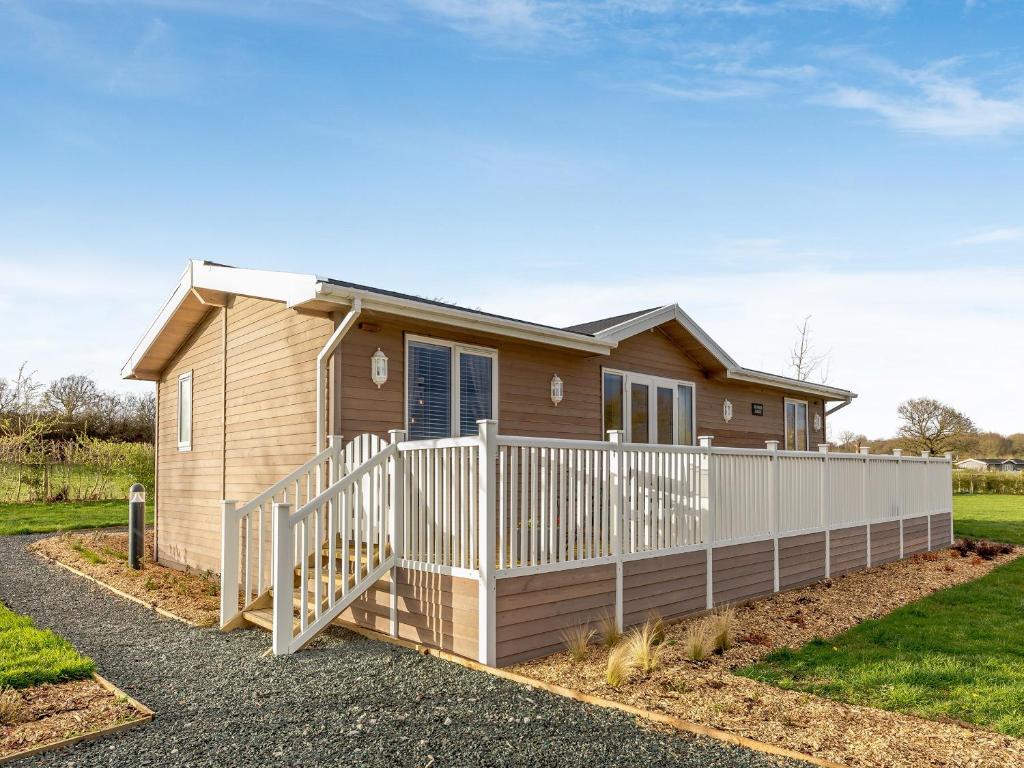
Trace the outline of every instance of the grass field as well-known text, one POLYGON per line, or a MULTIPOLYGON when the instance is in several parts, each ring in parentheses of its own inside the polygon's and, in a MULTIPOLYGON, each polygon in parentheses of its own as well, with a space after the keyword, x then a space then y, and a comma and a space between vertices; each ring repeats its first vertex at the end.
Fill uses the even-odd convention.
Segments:
MULTIPOLYGON (((127 524, 128 506, 126 501, 90 501, 47 504, 42 502, 22 504, 0 504, 0 535, 39 533, 106 527, 127 524)), ((152 524, 152 510, 147 506, 147 523, 152 524)))
POLYGON ((65 640, 51 631, 37 629, 30 618, 14 613, 0 602, 0 691, 6 687, 23 688, 43 683, 49 683, 88 678, 94 670, 93 662, 80 654, 65 640))
MULTIPOLYGON (((786 649, 769 655, 760 663, 737 673, 785 688, 808 692, 848 702, 919 715, 926 718, 961 720, 1017 737, 1024 737, 1024 666, 1021 662, 1020 638, 1024 636, 1024 557, 1001 567, 981 579, 948 589, 906 606, 878 620, 869 620, 828 641, 816 640, 795 651, 786 649)), ((1000 496, 956 497, 956 533, 1024 544, 1024 498, 1000 496)))
POLYGON ((1024 545, 1024 496, 1016 495, 958 495, 953 497, 954 511, 954 527, 955 535, 963 537, 981 538, 1024 545))

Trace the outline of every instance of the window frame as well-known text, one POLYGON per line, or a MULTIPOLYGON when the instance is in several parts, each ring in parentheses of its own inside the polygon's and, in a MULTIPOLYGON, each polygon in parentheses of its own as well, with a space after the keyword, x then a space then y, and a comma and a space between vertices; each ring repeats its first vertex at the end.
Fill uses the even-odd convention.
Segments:
MULTIPOLYGON (((784 418, 783 431, 783 444, 784 450, 803 451, 810 451, 810 416, 809 401, 785 396, 783 414, 784 418), (787 438, 789 431, 788 426, 788 405, 792 403, 795 405, 803 405, 805 417, 804 420, 805 446, 802 448, 797 447, 789 448, 786 444, 787 438)), ((796 441, 796 429, 794 424, 794 438, 796 441)))
POLYGON ((410 346, 417 343, 431 346, 448 347, 452 356, 451 364, 450 421, 450 437, 460 437, 461 405, 461 364, 460 355, 465 353, 490 358, 492 362, 492 419, 498 419, 499 407, 499 355, 497 349, 416 334, 405 334, 404 341, 403 399, 404 419, 404 428, 409 436, 409 352, 410 346))
POLYGON ((176 430, 177 448, 179 452, 188 452, 192 450, 194 419, 193 415, 194 407, 194 381, 192 369, 179 375, 177 379, 176 406, 176 430), (188 440, 182 440, 182 428, 183 424, 182 413, 182 385, 183 381, 188 381, 188 440))
POLYGON ((605 400, 604 379, 605 373, 621 376, 623 380, 623 442, 632 442, 632 383, 645 384, 648 388, 648 434, 649 444, 658 444, 658 436, 657 419, 650 416, 657 413, 657 388, 670 388, 673 393, 672 441, 670 445, 679 445, 679 407, 678 386, 689 386, 691 393, 691 431, 696 441, 697 429, 697 392, 695 382, 606 367, 601 367, 601 402, 602 439, 607 439, 607 431, 605 423, 605 400))

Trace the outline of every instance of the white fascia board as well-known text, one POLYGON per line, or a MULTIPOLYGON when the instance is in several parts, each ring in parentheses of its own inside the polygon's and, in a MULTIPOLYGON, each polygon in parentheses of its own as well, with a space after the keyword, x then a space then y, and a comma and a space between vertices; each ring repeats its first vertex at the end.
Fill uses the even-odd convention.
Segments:
POLYGON ((192 261, 193 287, 215 290, 230 294, 240 295, 285 302, 289 307, 298 305, 316 298, 317 277, 310 274, 258 270, 221 266, 200 261, 192 261))
POLYGON ((826 399, 850 401, 857 397, 855 393, 843 389, 821 385, 743 368, 729 369, 726 374, 727 378, 752 383, 766 385, 819 396, 826 399))
POLYGON ((445 307, 324 282, 317 285, 317 298, 346 304, 357 298, 362 300, 363 310, 375 310, 427 321, 438 322, 502 336, 568 348, 596 354, 608 354, 618 343, 563 330, 538 326, 522 321, 493 317, 451 307, 445 307))
POLYGON ((615 325, 596 334, 597 338, 617 343, 644 331, 673 320, 683 327, 727 369, 737 369, 741 367, 687 314, 676 304, 671 304, 615 325))
POLYGON ((121 369, 121 377, 127 379, 132 377, 139 362, 181 305, 190 294, 192 287, 192 272, 195 262, 190 261, 182 275, 177 285, 143 335, 136 344, 128 360, 121 369))

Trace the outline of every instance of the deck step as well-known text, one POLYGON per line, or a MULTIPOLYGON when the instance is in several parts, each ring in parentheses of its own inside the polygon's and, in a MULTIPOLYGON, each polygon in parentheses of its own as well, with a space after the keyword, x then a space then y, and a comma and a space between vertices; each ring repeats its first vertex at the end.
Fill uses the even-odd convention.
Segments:
POLYGON ((272 608, 263 608, 243 612, 243 617, 252 624, 265 630, 272 631, 273 627, 273 612, 272 608))

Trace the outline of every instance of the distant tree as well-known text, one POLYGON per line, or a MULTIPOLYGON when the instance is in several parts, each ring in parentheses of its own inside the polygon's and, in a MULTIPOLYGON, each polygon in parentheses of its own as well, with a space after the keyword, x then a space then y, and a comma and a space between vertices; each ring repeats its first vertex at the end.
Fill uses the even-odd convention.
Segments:
POLYGON ((1024 433, 1015 433, 1008 436, 1008 439, 1010 443, 1010 452, 1012 456, 1020 458, 1024 456, 1024 433))
POLYGON ((974 448, 980 457, 995 458, 1008 457, 1012 455, 1012 441, 1007 437, 995 432, 984 432, 978 434, 974 448))
POLYGON ((840 433, 834 444, 835 449, 840 452, 849 453, 857 453, 861 447, 868 444, 868 438, 864 435, 847 430, 840 433))
POLYGON ((789 366, 793 378, 802 381, 807 381, 814 377, 824 384, 829 380, 829 364, 830 356, 828 352, 820 353, 815 347, 812 340, 812 332, 810 324, 811 315, 807 315, 797 327, 798 337, 790 352, 789 366))
POLYGON ((974 446, 977 440, 978 430, 971 419, 952 407, 932 398, 924 397, 907 400, 899 405, 898 414, 902 422, 898 432, 898 437, 905 448, 915 452, 927 450, 934 455, 941 455, 949 450, 957 453, 967 450, 974 446))
POLYGON ((78 421, 84 417, 93 406, 99 396, 99 391, 94 381, 87 376, 79 374, 74 374, 61 377, 51 382, 45 393, 44 398, 47 406, 65 423, 69 425, 76 425, 78 421))

